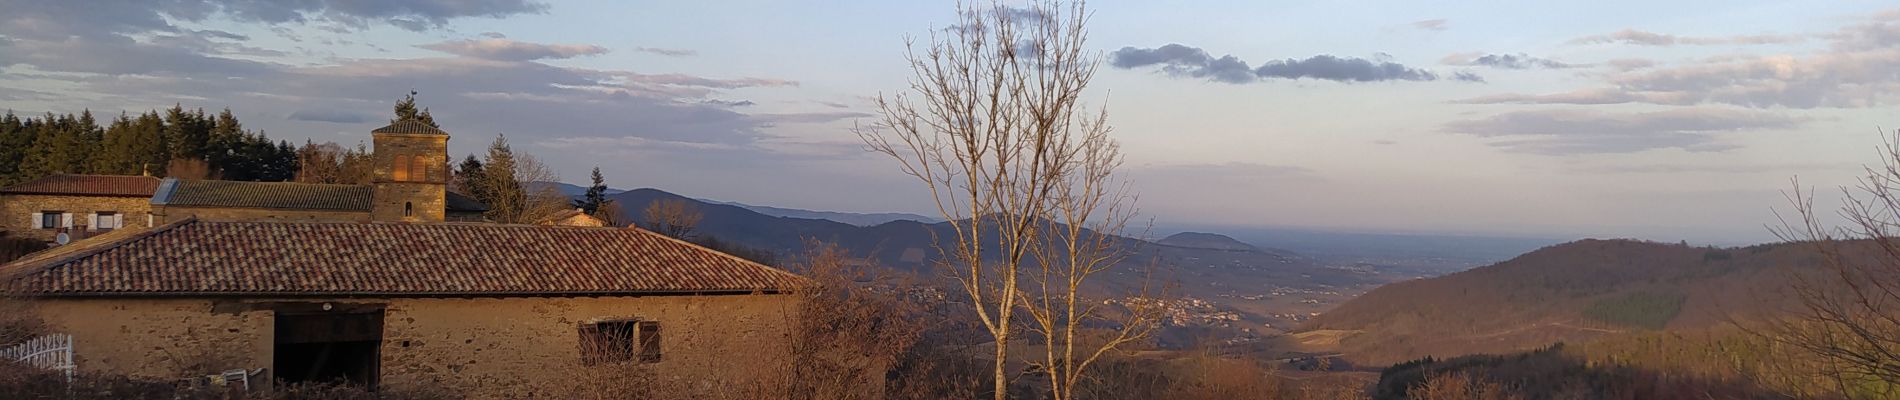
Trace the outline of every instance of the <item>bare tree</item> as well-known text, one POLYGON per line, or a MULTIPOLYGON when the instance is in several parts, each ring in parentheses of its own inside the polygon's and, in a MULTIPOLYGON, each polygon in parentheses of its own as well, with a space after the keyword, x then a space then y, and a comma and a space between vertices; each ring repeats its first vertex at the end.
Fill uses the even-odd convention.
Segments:
POLYGON ((1836 214, 1846 222, 1843 226, 1829 227, 1822 210, 1813 205, 1813 190, 1802 190, 1798 182, 1790 198, 1796 213, 1792 220, 1786 219, 1775 233, 1785 240, 1809 247, 1818 255, 1819 268, 1792 271, 1789 275, 1790 289, 1796 306, 1791 316, 1771 320, 1762 336, 1803 351, 1816 359, 1815 371, 1844 396, 1882 398, 1900 395, 1900 383, 1900 131, 1883 143, 1881 165, 1865 167, 1866 173, 1855 188, 1841 188, 1844 201, 1836 214))
POLYGON ((1086 47, 1086 5, 1052 0, 1035 3, 1026 10, 995 4, 985 7, 960 4, 958 24, 931 35, 929 46, 920 55, 913 43, 908 56, 913 74, 907 93, 878 97, 879 119, 855 130, 871 149, 898 160, 901 170, 925 183, 953 235, 937 248, 944 268, 955 277, 993 341, 993 397, 1006 399, 1009 386, 1008 353, 1019 311, 1026 312, 1051 349, 1036 363, 1051 380, 1050 393, 1063 400, 1074 396, 1069 389, 1097 355, 1145 335, 1138 322, 1081 348, 1078 328, 1096 310, 1080 296, 1087 277, 1119 263, 1125 251, 1114 240, 1130 216, 1129 198, 1111 174, 1122 160, 1116 143, 1110 139, 1105 110, 1092 110, 1080 100, 1101 59, 1086 47))
POLYGON ((521 186, 525 201, 521 213, 520 220, 525 223, 537 222, 571 210, 569 197, 563 195, 553 183, 559 182, 559 175, 532 155, 523 153, 515 156, 515 181, 525 183, 521 186))
POLYGON ((649 203, 643 212, 646 228, 673 238, 684 240, 690 239, 703 215, 695 206, 683 200, 673 199, 663 199, 649 203))

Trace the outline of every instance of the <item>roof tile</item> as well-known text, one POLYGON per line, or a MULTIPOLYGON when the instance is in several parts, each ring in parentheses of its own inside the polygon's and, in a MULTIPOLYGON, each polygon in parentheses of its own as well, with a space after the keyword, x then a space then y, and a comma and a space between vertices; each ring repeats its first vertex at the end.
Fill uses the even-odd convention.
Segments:
POLYGON ((316 184, 288 182, 259 182, 204 180, 176 180, 172 188, 154 199, 154 204, 177 206, 223 207, 356 211, 370 211, 372 202, 372 187, 367 185, 316 184))
POLYGON ((465 223, 430 223, 217 222, 188 219, 147 231, 109 238, 85 249, 47 256, 32 256, 0 268, 6 288, 31 295, 536 295, 683 292, 739 292, 789 290, 803 284, 802 277, 640 229, 559 227, 465 223))
POLYGON ((151 197, 161 181, 157 178, 145 176, 109 175, 54 174, 0 189, 0 193, 9 194, 60 195, 129 197, 151 197))
POLYGON ((372 133, 418 134, 448 135, 445 131, 418 120, 403 120, 393 122, 389 125, 372 130, 372 133))

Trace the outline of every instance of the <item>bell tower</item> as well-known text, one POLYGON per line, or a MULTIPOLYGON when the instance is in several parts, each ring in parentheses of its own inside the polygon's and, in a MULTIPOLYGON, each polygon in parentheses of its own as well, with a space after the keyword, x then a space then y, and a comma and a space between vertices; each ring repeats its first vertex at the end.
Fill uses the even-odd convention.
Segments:
POLYGON ((371 221, 442 222, 445 218, 445 198, 446 184, 449 177, 446 146, 449 136, 446 132, 417 120, 402 120, 372 131, 374 170, 371 221))

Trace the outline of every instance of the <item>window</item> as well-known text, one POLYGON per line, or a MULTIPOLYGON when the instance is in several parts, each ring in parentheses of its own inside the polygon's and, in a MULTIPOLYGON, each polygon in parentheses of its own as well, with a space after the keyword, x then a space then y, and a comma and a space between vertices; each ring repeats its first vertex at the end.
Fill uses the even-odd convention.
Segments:
POLYGON ((619 320, 580 325, 580 339, 582 362, 588 365, 632 361, 643 363, 652 363, 661 361, 660 325, 656 321, 647 321, 619 320))
POLYGON ((114 229, 123 228, 122 216, 115 212, 108 211, 94 212, 92 224, 92 230, 108 231, 114 229))
POLYGON ((37 228, 46 229, 51 229, 63 226, 65 211, 41 211, 37 216, 37 228))
POLYGON ((410 158, 406 155, 397 155, 394 160, 393 173, 393 180, 400 182, 410 180, 410 158))
POLYGON ((636 355, 641 363, 654 363, 661 361, 661 355, 660 340, 661 340, 659 323, 654 321, 643 321, 638 324, 639 335, 639 353, 636 355))
POLYGON ((414 181, 430 181, 428 174, 428 169, 429 163, 423 157, 417 156, 412 161, 412 170, 411 175, 414 181))
POLYGON ((405 208, 404 206, 403 216, 408 217, 413 215, 413 202, 405 202, 405 208))

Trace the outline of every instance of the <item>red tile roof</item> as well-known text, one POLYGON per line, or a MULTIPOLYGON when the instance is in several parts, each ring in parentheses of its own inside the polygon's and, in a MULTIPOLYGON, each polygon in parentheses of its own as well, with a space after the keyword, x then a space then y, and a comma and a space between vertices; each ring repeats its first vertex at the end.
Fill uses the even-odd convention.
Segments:
POLYGON ((95 238, 82 248, 49 250, 0 267, 0 280, 8 291, 32 295, 369 295, 392 296, 451 295, 592 295, 658 293, 739 293, 792 290, 806 281, 797 275, 639 229, 563 227, 469 223, 427 223, 217 222, 188 219, 141 232, 95 238))
POLYGON ((373 187, 366 185, 331 184, 320 184, 289 182, 255 182, 243 181, 166 179, 153 199, 152 204, 176 206, 257 208, 311 210, 354 211, 369 212, 372 206, 373 187))
POLYGON ((160 182, 158 178, 145 176, 107 175, 54 174, 0 189, 0 194, 68 195, 79 196, 149 197, 153 195, 160 182))
POLYGON ((372 130, 372 133, 420 134, 446 135, 447 133, 426 123, 416 120, 402 120, 393 122, 389 125, 372 130))

